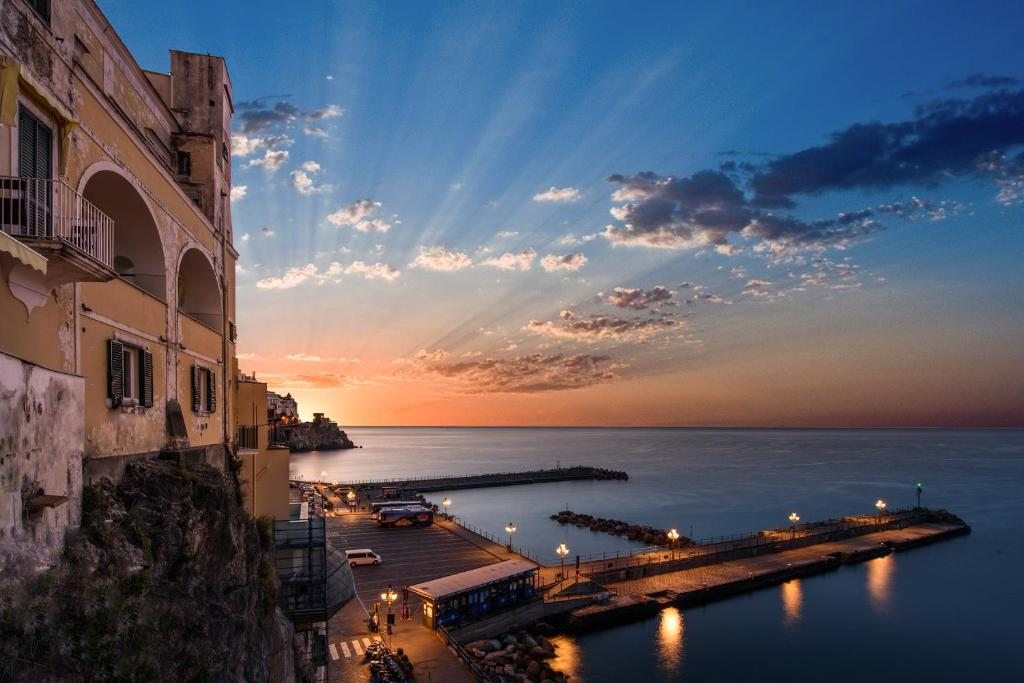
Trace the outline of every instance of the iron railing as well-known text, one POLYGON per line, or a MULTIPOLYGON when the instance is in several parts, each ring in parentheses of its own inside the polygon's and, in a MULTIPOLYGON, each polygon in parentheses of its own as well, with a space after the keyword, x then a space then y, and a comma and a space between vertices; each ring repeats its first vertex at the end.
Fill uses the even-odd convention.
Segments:
POLYGON ((31 178, 0 176, 0 230, 17 237, 60 240, 112 269, 114 257, 114 220, 60 179, 31 178))

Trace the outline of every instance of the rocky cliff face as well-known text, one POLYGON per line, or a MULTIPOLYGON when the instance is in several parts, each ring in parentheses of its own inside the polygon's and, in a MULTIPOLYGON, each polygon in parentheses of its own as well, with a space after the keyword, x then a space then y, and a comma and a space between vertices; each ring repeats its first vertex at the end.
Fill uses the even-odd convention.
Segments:
POLYGON ((244 513, 234 480, 205 464, 191 469, 170 461, 141 461, 130 464, 121 483, 90 486, 83 491, 81 530, 69 537, 60 563, 42 575, 0 588, 0 663, 19 680, 159 680, 262 681, 293 680, 292 626, 276 608, 276 588, 269 529, 259 527, 244 513))
POLYGON ((291 450, 297 452, 315 450, 326 450, 355 448, 356 446, 336 423, 324 420, 282 427, 284 439, 291 450))

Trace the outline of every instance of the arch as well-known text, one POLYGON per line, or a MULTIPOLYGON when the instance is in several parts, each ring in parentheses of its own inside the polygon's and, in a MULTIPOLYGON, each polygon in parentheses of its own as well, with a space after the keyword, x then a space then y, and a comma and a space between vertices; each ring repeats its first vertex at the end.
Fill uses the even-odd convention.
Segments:
POLYGON ((166 301, 166 264, 159 231, 146 199, 118 167, 108 162, 98 162, 87 169, 80 182, 80 193, 114 221, 114 268, 120 277, 146 291, 162 301, 166 301))
POLYGON ((214 269, 210 261, 202 251, 194 247, 189 247, 183 253, 179 262, 177 282, 177 303, 179 311, 222 334, 223 328, 223 311, 220 285, 214 269))

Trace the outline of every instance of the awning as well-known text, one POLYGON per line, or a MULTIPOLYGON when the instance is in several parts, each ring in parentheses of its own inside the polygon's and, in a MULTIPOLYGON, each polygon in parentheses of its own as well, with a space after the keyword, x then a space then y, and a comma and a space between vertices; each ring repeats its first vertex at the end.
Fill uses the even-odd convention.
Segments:
POLYGON ((34 269, 45 275, 47 271, 47 259, 37 252, 13 237, 4 232, 0 231, 0 251, 9 254, 26 266, 34 269))

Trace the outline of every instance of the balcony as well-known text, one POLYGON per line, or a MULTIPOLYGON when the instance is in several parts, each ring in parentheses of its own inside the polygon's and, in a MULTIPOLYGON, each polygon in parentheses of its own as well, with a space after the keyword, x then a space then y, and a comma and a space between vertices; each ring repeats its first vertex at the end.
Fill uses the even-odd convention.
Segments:
POLYGON ((101 282, 113 279, 116 275, 113 265, 114 257, 114 223, 112 219, 62 180, 0 176, 0 229, 23 242, 47 258, 48 265, 45 283, 48 289, 70 282, 96 281, 101 282))

